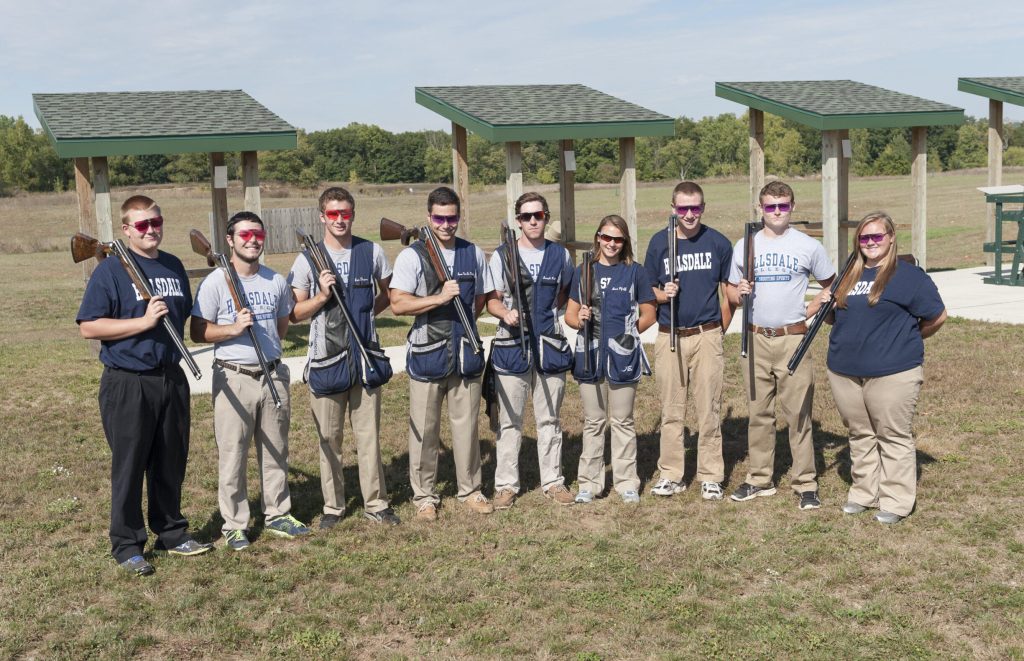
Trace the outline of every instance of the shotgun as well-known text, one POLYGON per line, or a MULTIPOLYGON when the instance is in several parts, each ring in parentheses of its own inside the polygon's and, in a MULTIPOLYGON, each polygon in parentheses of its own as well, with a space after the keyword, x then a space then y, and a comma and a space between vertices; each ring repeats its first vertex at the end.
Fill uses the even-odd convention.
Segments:
POLYGON ((794 374, 813 340, 820 329, 822 324, 835 307, 835 294, 840 284, 850 271, 856 259, 857 251, 855 250, 850 253, 841 275, 834 280, 829 290, 831 295, 828 301, 821 305, 809 325, 807 331, 787 364, 787 368, 790 375, 794 374))
MULTIPOLYGON (((580 290, 581 305, 591 306, 592 293, 593 251, 584 252, 581 269, 580 290)), ((590 352, 592 329, 591 319, 589 318, 583 322, 581 330, 584 342, 584 376, 589 376, 592 372, 592 362, 590 352)))
MULTIPOLYGON (((669 218, 667 232, 667 237, 669 268, 669 282, 674 282, 677 274, 677 252, 676 229, 678 218, 677 214, 671 214, 669 218)), ((670 335, 669 339, 670 347, 670 351, 674 353, 676 349, 676 296, 669 297, 670 331, 670 335)))
MULTIPOLYGON (((756 232, 762 228, 762 222, 756 221, 749 223, 745 223, 743 271, 743 279, 747 280, 752 289, 754 285, 754 272, 755 250, 754 244, 756 232)), ((741 339, 741 357, 747 357, 749 350, 749 344, 752 307, 752 300, 750 294, 743 296, 743 304, 741 339)))
POLYGON ((522 291, 519 266, 520 260, 518 244, 515 234, 504 220, 500 232, 502 241, 507 249, 507 259, 503 260, 507 284, 511 285, 513 298, 519 318, 520 343, 524 357, 529 358, 529 353, 526 338, 526 318, 524 314, 522 291))

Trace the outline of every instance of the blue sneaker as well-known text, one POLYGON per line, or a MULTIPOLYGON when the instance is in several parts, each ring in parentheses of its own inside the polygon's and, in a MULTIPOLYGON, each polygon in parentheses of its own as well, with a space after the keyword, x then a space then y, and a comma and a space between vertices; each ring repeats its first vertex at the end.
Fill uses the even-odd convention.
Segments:
POLYGON ((251 545, 244 530, 229 530, 224 532, 225 545, 230 549, 234 551, 242 551, 248 548, 251 545))
POLYGON ((118 564, 121 568, 130 573, 137 576, 145 576, 152 575, 155 571, 154 567, 140 555, 136 555, 123 562, 118 564))
POLYGON ((630 504, 636 504, 640 503, 640 497, 637 491, 633 490, 628 490, 621 493, 621 499, 623 503, 630 504))
POLYGON ((575 503, 580 504, 587 504, 592 502, 594 497, 592 493, 586 490, 580 490, 577 494, 575 498, 575 503))
POLYGON ((183 556, 192 556, 204 554, 212 550, 214 545, 211 543, 201 543, 193 539, 190 539, 185 542, 169 549, 165 548, 158 542, 154 549, 154 553, 168 553, 172 555, 183 556))
POLYGON ((310 534, 310 530, 306 525, 299 521, 289 514, 285 514, 266 521, 265 529, 272 534, 288 539, 292 539, 310 534))

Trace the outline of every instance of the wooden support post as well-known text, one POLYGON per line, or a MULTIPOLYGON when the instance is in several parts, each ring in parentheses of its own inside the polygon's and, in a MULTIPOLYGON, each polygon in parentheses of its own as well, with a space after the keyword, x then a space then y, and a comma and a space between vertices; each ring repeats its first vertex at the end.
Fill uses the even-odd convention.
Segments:
POLYGON ((510 227, 515 228, 514 217, 515 213, 514 208, 515 202, 523 192, 522 157, 522 146, 521 142, 514 141, 505 143, 506 165, 506 219, 510 227))
POLYGON ((838 130, 822 131, 822 198, 823 244, 829 259, 839 268, 839 248, 838 244, 839 232, 839 162, 842 158, 840 134, 838 130))
POLYGON ((748 112, 749 130, 749 157, 750 217, 745 222, 757 220, 760 216, 759 205, 759 194, 765 183, 764 129, 764 115, 763 111, 750 108, 748 112))
MULTIPOLYGON (((561 233, 562 241, 567 244, 576 240, 574 191, 575 181, 575 170, 567 170, 566 153, 574 150, 573 140, 561 140, 559 146, 559 194, 561 233)), ((570 247, 569 251, 574 263, 576 262, 576 250, 570 247)))
POLYGON ((913 195, 911 245, 912 251, 922 269, 927 269, 927 127, 912 127, 912 167, 911 171, 913 195))
POLYGON ((227 188, 217 188, 215 180, 215 169, 225 164, 224 152, 212 152, 210 156, 211 201, 213 218, 212 231, 213 235, 212 240, 215 250, 222 253, 227 252, 226 234, 228 215, 227 188))
POLYGON ((837 242, 838 246, 836 268, 841 269, 848 257, 850 244, 849 235, 849 229, 845 226, 849 219, 849 193, 850 159, 846 157, 842 147, 842 143, 849 140, 849 129, 838 130, 839 146, 837 192, 838 225, 837 242))
POLYGON ((619 193, 620 197, 620 214, 625 220, 630 233, 631 241, 634 246, 638 245, 636 202, 636 176, 635 153, 635 137, 624 137, 619 139, 619 153, 620 175, 619 193))
POLYGON ((461 220, 459 224, 458 233, 460 237, 469 240, 469 222, 468 201, 469 185, 467 156, 468 152, 467 143, 467 133, 465 128, 453 122, 452 127, 452 137, 453 187, 460 199, 461 205, 461 220))
POLYGON ((105 242, 111 242, 114 236, 109 181, 109 175, 108 162, 105 156, 92 158, 93 181, 95 200, 96 233, 99 240, 105 242))
POLYGON ((244 197, 244 209, 258 215, 262 216, 261 196, 259 184, 259 178, 258 157, 256 151, 246 151, 241 153, 241 162, 243 179, 244 197))
MULTIPOLYGON (((93 189, 89 173, 90 162, 88 157, 80 157, 74 159, 76 193, 78 206, 79 226, 80 231, 90 236, 97 237, 97 228, 93 205, 93 189)), ((82 262, 83 280, 87 282, 96 265, 96 260, 86 260, 82 262)))
MULTIPOLYGON (((989 99, 988 155, 988 173, 987 186, 1002 186, 1003 139, 1004 135, 1003 116, 1003 101, 989 99)), ((986 226, 985 243, 995 242, 995 205, 986 203, 986 226)), ((995 257, 994 253, 986 253, 986 265, 993 265, 995 257)))

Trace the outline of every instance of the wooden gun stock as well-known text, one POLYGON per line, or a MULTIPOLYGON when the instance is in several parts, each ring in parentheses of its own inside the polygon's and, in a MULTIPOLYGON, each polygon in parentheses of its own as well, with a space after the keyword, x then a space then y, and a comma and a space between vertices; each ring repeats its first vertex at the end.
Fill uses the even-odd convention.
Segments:
POLYGON ((76 233, 71 239, 71 250, 74 263, 79 263, 94 258, 101 260, 107 256, 107 250, 103 244, 96 239, 82 233, 76 233))
POLYGON ((380 223, 380 238, 385 241, 396 240, 400 240, 402 244, 408 246, 418 234, 417 229, 409 229, 397 222, 382 216, 380 223))

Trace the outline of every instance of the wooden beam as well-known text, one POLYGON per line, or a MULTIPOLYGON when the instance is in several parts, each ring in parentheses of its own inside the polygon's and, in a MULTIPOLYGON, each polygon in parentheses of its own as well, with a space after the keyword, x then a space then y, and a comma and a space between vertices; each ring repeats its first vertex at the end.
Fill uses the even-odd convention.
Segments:
POLYGON ((469 193, 467 133, 465 127, 452 122, 452 151, 453 173, 452 179, 453 187, 460 199, 461 205, 461 220, 459 224, 458 233, 460 237, 468 240, 469 230, 468 193, 469 193))
MULTIPOLYGON (((564 244, 569 245, 576 240, 574 187, 575 183, 575 171, 566 170, 566 153, 574 150, 573 140, 561 140, 559 144, 559 197, 561 232, 561 237, 564 244)), ((570 248, 570 253, 574 264, 576 260, 576 248, 570 248)))
MULTIPOLYGON (((989 99, 988 153, 988 173, 987 186, 1002 186, 1003 144, 1004 133, 1003 118, 1003 102, 995 99, 989 99)), ((986 226, 985 243, 991 243, 995 241, 995 204, 986 204, 986 226)), ((994 265, 995 254, 986 252, 986 265, 994 265)))
POLYGON ((830 261, 839 268, 839 248, 838 244, 839 232, 839 162, 842 158, 840 134, 838 130, 822 131, 822 202, 823 244, 830 261))
POLYGON ((215 168, 225 165, 224 152, 212 152, 210 156, 211 201, 213 218, 212 229, 212 241, 216 251, 223 253, 227 252, 227 246, 225 237, 228 217, 227 189, 215 187, 215 168))
POLYGON ((842 147, 842 143, 849 140, 849 129, 838 130, 840 147, 838 162, 837 193, 838 226, 837 239, 837 247, 838 245, 836 268, 841 269, 847 258, 850 246, 848 222, 849 218, 849 195, 850 159, 846 157, 842 147))
MULTIPOLYGON (((88 157, 74 158, 75 181, 76 193, 78 206, 79 230, 87 235, 97 237, 97 231, 93 203, 93 189, 89 174, 90 162, 88 157)), ((83 279, 87 282, 96 265, 96 260, 89 259, 82 262, 83 279)))
POLYGON ((619 153, 620 175, 619 193, 620 199, 620 214, 626 222, 630 232, 631 241, 634 246, 638 247, 637 217, 636 208, 636 176, 635 153, 635 137, 624 137, 619 139, 619 153))
POLYGON ((262 217, 262 211, 258 162, 258 156, 256 151, 246 151, 241 153, 241 162, 243 179, 244 197, 244 209, 254 213, 262 217))
POLYGON ((764 129, 764 115, 763 111, 750 108, 748 113, 749 129, 749 158, 750 216, 745 222, 752 221, 759 218, 759 194, 765 183, 764 129))
POLYGON ((93 182, 95 201, 96 234, 99 241, 108 242, 113 240, 114 235, 109 180, 109 171, 107 157, 92 157, 93 182))
POLYGON ((505 146, 506 162, 506 219, 510 227, 514 228, 514 206, 516 201, 523 192, 522 157, 522 142, 506 142, 505 146))
POLYGON ((921 269, 927 269, 927 127, 912 127, 912 168, 911 172, 913 196, 911 230, 911 247, 921 269))

